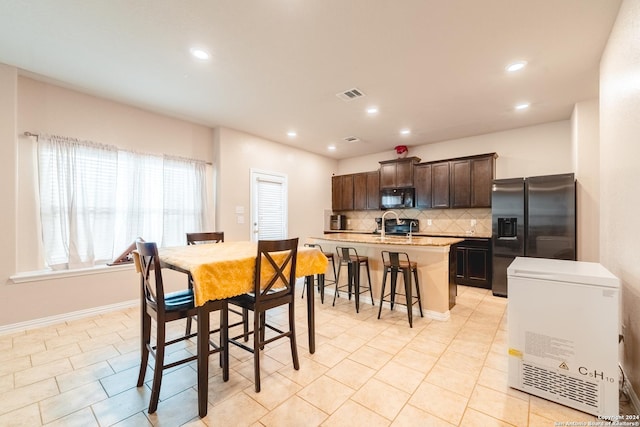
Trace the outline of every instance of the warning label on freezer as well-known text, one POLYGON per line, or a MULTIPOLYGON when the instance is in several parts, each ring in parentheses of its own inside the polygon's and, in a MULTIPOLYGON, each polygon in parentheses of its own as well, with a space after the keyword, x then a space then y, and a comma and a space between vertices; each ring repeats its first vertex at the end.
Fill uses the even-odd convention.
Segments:
POLYGON ((508 353, 511 357, 512 356, 522 359, 523 355, 523 353, 519 350, 513 348, 509 348, 508 353))
POLYGON ((569 340, 550 336, 528 331, 525 334, 525 353, 529 355, 553 359, 563 363, 567 360, 571 360, 575 354, 574 343, 569 340))

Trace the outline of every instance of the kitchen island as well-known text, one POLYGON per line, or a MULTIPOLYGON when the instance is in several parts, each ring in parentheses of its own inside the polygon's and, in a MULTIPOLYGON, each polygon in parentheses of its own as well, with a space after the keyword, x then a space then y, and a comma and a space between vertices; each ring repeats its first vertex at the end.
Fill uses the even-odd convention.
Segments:
MULTIPOLYGON (((360 255, 369 257, 373 294, 376 305, 380 302, 380 294, 384 269, 380 252, 384 250, 408 253, 411 260, 417 262, 421 296, 423 309, 425 316, 439 320, 447 320, 450 315, 449 310, 455 303, 456 287, 454 278, 455 266, 455 259, 450 250, 451 246, 464 240, 463 238, 427 237, 381 236, 376 234, 342 233, 333 233, 318 237, 307 238, 307 242, 320 244, 324 251, 336 253, 336 246, 347 246, 354 247, 360 255)), ((346 269, 341 274, 340 283, 346 283, 347 278, 346 269)), ((366 274, 362 273, 361 278, 361 286, 366 286, 366 274)), ((331 292, 336 288, 329 286, 326 291, 331 292)), ((330 278, 332 273, 328 273, 330 278)))

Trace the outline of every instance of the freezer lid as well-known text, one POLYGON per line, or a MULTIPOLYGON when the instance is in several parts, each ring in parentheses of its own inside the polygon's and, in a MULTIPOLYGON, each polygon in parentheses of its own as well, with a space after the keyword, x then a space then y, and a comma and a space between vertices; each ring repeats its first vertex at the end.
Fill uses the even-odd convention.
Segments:
POLYGON ((587 284, 613 288, 619 288, 620 284, 620 280, 605 268, 605 267, 598 263, 539 258, 523 257, 516 257, 507 269, 507 273, 508 277, 518 277, 539 279, 564 282, 587 284))

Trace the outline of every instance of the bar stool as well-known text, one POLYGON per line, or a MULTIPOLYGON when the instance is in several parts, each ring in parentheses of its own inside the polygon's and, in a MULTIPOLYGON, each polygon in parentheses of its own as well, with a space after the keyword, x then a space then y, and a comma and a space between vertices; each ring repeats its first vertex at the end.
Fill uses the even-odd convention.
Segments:
POLYGON ((350 301, 353 286, 356 285, 353 291, 355 298, 356 312, 359 313, 359 298, 361 293, 366 293, 366 289, 360 292, 360 270, 362 266, 366 267, 368 282, 368 286, 373 306, 375 306, 372 291, 368 256, 359 256, 355 248, 351 247, 337 247, 336 249, 339 260, 338 271, 335 283, 336 284, 333 302, 334 307, 336 298, 339 294, 339 288, 348 287, 348 296, 350 301), (348 266, 348 278, 347 285, 339 286, 339 279, 342 265, 348 266))
MULTIPOLYGON (((324 303, 324 293, 325 285, 329 285, 336 282, 336 271, 334 259, 334 254, 331 252, 324 252, 320 244, 306 243, 305 242, 304 246, 309 247, 315 247, 319 249, 331 263, 333 270, 333 280, 325 280, 325 274, 317 274, 317 284, 318 290, 320 294, 321 299, 321 303, 324 303)), ((306 286, 303 286, 302 294, 301 298, 305 298, 304 297, 306 286)))
POLYGON ((390 302, 391 310, 393 310, 397 292, 397 275, 402 270, 405 293, 397 295, 405 296, 405 304, 399 303, 398 304, 406 305, 410 327, 412 328, 413 312, 413 306, 417 301, 419 308, 420 316, 423 317, 417 269, 417 263, 410 261, 408 254, 404 252, 399 252, 381 251, 384 268, 380 306, 378 316, 378 320, 380 318, 382 307, 384 301, 390 302), (390 271, 391 275, 391 288, 390 293, 385 295, 385 288, 387 276, 390 271), (416 296, 412 295, 411 273, 413 273, 416 291, 416 296), (386 297, 390 297, 390 300, 385 300, 386 297))

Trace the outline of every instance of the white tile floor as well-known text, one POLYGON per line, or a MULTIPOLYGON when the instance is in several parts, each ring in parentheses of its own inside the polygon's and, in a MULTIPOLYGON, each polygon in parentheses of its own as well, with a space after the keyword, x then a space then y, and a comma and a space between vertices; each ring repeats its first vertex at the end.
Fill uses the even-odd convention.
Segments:
MULTIPOLYGON (((312 355, 307 350, 306 305, 299 297, 296 309, 300 371, 293 370, 288 341, 280 340, 266 349, 262 356, 262 392, 254 393, 252 355, 232 345, 230 381, 223 382, 216 358, 211 358, 208 417, 201 419, 197 416, 196 363, 173 368, 164 374, 158 412, 147 414, 151 383, 139 388, 135 386, 139 365, 139 310, 135 308, 11 335, 0 336, 0 426, 152 426, 235 426, 461 426, 553 426, 555 422, 596 420, 593 416, 508 388, 506 376, 506 299, 494 297, 489 291, 461 286, 450 320, 443 322, 414 316, 414 328, 409 328, 405 312, 383 309, 382 319, 376 319, 378 307, 363 304, 357 315, 352 302, 340 297, 334 308, 328 301, 322 306, 316 294, 317 351, 312 355)), ((169 358, 195 351, 195 341, 175 349, 169 358)), ((171 330, 176 336, 183 332, 183 322, 178 322, 171 330)), ((268 318, 273 322, 286 321, 282 312, 268 318)), ((151 378, 152 369, 147 369, 147 380, 151 378)))

